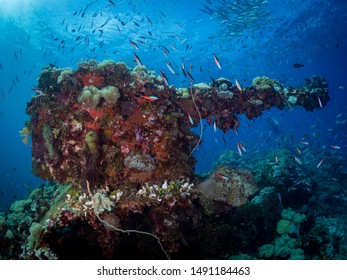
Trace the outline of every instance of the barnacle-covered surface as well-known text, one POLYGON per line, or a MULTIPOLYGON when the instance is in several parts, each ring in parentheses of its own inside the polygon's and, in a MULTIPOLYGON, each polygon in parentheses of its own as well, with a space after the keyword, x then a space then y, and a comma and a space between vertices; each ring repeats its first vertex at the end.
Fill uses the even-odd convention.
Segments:
MULTIPOLYGON (((263 257, 274 255, 284 259, 288 254, 274 254, 275 243, 291 240, 296 233, 295 226, 301 223, 286 219, 280 223, 281 213, 272 210, 278 205, 277 188, 281 180, 294 180, 282 173, 282 165, 289 165, 296 171, 295 163, 284 150, 276 164, 267 159, 257 173, 239 168, 233 154, 228 154, 206 178, 194 175, 195 159, 191 153, 200 142, 199 137, 189 130, 200 123, 200 116, 225 132, 241 125, 237 115, 244 114, 252 120, 274 106, 282 109, 286 106, 302 106, 309 111, 324 105, 329 101, 326 79, 318 77, 309 78, 302 88, 286 87, 266 77, 256 77, 252 86, 243 88, 222 77, 209 84, 196 84, 189 88, 177 89, 167 85, 164 79, 140 65, 131 70, 124 63, 91 61, 80 63, 77 70, 48 67, 43 69, 39 77, 36 94, 28 104, 27 112, 30 117, 23 137, 32 136, 33 172, 48 182, 34 190, 26 200, 16 201, 7 217, 0 215, 1 253, 3 258, 40 259, 105 259, 218 258, 235 257, 240 251, 263 257), (294 225, 285 231, 281 230, 282 238, 276 238, 276 225, 294 225), (233 240, 226 244, 224 240, 233 240)), ((303 256, 297 241, 292 247, 291 257, 303 256)), ((333 236, 333 242, 339 237, 333 236)))

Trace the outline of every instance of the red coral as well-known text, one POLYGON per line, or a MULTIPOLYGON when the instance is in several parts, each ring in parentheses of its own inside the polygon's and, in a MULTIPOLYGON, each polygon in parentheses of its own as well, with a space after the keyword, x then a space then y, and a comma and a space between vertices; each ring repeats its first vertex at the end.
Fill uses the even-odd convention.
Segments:
POLYGON ((104 81, 104 77, 94 72, 89 72, 85 74, 80 73, 76 76, 81 79, 84 86, 97 86, 102 85, 104 81))

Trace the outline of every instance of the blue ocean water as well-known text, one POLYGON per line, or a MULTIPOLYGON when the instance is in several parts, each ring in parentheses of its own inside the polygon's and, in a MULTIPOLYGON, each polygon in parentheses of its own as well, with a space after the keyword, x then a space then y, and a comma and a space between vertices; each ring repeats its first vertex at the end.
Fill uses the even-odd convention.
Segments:
MULTIPOLYGON (((328 162, 331 152, 346 158, 347 98, 347 61, 345 57, 347 49, 347 3, 341 0, 241 1, 156 1, 152 0, 114 1, 101 0, 87 1, 53 0, 49 1, 31 0, 0 0, 0 130, 0 211, 6 211, 13 202, 26 196, 28 192, 43 182, 31 173, 31 145, 24 145, 18 131, 22 129, 28 119, 25 113, 26 104, 35 93, 31 90, 37 83, 37 77, 43 67, 49 64, 76 69, 78 63, 92 58, 101 61, 107 59, 125 62, 130 68, 135 67, 134 52, 140 57, 143 64, 157 73, 161 70, 165 73, 170 83, 176 87, 189 87, 189 81, 181 72, 181 61, 185 61, 186 66, 191 65, 195 83, 208 83, 214 78, 224 77, 232 81, 236 78, 244 87, 250 86, 254 77, 264 75, 281 82, 287 86, 302 86, 305 79, 314 74, 328 78, 330 101, 325 107, 309 113, 300 108, 273 109, 264 113, 260 118, 250 121, 241 116, 242 123, 237 136, 233 130, 224 135, 221 131, 214 132, 213 126, 205 125, 202 144, 194 154, 197 159, 196 174, 208 173, 221 152, 229 149, 237 152, 236 143, 241 141, 247 148, 247 153, 253 157, 261 156, 283 144, 283 139, 292 137, 294 143, 299 143, 304 136, 316 152, 325 154, 328 162), (240 6, 240 25, 228 25, 228 2, 240 6), (260 7, 257 14, 243 18, 241 13, 248 13, 255 5, 260 7), (214 54, 220 59, 221 69, 217 67, 213 59, 214 54), (165 64, 169 61, 176 74, 171 73, 165 64), (299 68, 292 67, 294 63, 304 64, 299 68), (332 150, 330 146, 339 146, 340 150, 332 150), (138 44, 135 49, 130 40, 138 44), (169 51, 166 57, 163 46, 169 51)), ((246 156, 239 161, 247 160, 246 156)))

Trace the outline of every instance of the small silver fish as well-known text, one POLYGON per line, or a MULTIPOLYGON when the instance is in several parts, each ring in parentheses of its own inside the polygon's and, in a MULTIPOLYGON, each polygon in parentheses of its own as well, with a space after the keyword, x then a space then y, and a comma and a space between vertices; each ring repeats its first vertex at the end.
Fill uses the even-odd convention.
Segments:
POLYGON ((238 89, 242 94, 242 88, 237 79, 235 79, 235 80, 236 85, 238 89))

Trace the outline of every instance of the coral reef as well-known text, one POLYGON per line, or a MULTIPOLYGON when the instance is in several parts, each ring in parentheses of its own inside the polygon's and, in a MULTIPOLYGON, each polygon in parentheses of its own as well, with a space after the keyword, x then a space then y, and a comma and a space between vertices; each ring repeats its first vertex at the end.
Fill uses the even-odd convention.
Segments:
POLYGON ((259 250, 259 256, 266 259, 282 259, 301 260, 305 258, 304 256, 304 252, 301 248, 297 248, 298 244, 297 240, 296 240, 288 235, 284 234, 274 240, 274 244, 266 244, 260 247, 259 250))
MULTIPOLYGON (((292 228, 300 224, 299 217, 285 213, 282 218, 285 224, 279 226, 282 237, 280 244, 270 244, 276 235, 276 225, 280 219, 280 214, 272 210, 278 206, 275 182, 281 168, 269 163, 266 168, 272 172, 258 197, 252 198, 258 190, 258 177, 245 170, 222 165, 215 167, 214 171, 205 178, 194 175, 195 160, 192 154, 202 140, 189 129, 199 124, 204 117, 210 125, 213 119, 216 126, 225 132, 231 129, 237 129, 240 124, 237 114, 246 114, 247 118, 252 119, 274 106, 282 109, 286 106, 300 105, 309 110, 326 104, 329 98, 325 79, 317 77, 308 80, 303 88, 286 88, 278 82, 263 78, 252 86, 240 89, 229 80, 221 78, 209 84, 196 84, 189 88, 177 89, 167 85, 167 81, 142 65, 131 70, 124 63, 90 61, 80 63, 77 70, 45 67, 39 76, 36 94, 28 104, 27 109, 30 120, 27 125, 32 141, 33 172, 40 177, 52 182, 33 191, 28 199, 17 202, 0 226, 1 230, 0 243, 3 247, 4 258, 38 259, 60 259, 169 258, 224 258, 228 256, 238 256, 242 250, 251 257, 257 256, 257 252, 248 250, 268 243, 274 247, 272 254, 284 258, 289 255, 283 252, 275 253, 286 244, 292 244, 292 228), (227 244, 220 240, 234 240, 227 244), (318 95, 322 103, 317 103, 318 95)), ((291 247, 290 258, 301 254, 296 243, 291 247)), ((263 170, 259 176, 265 178, 267 170, 263 170)))
POLYGON ((68 187, 62 186, 58 187, 54 184, 47 183, 32 191, 27 199, 17 201, 11 206, 10 213, 7 214, 5 219, 0 216, 0 259, 56 259, 56 256, 43 240, 46 227, 45 221, 56 216, 59 211, 59 207, 64 207, 62 196, 66 191, 68 187))
POLYGON ((163 259, 168 257, 176 259, 189 258, 195 259, 206 258, 252 259, 256 258, 277 259, 344 259, 346 255, 345 236, 346 224, 344 218, 328 218, 316 216, 308 207, 304 208, 307 214, 303 215, 290 208, 279 211, 282 205, 277 201, 277 193, 274 187, 266 187, 251 201, 237 207, 232 207, 224 202, 212 200, 198 192, 193 183, 183 180, 173 180, 158 184, 143 184, 134 195, 125 195, 126 191, 118 189, 113 191, 99 189, 92 192, 89 184, 76 188, 71 185, 46 184, 32 191, 30 198, 14 203, 8 216, 0 215, 0 257, 7 259, 133 259, 163 259), (278 231, 282 225, 285 220, 284 228, 278 231), (298 229, 301 225, 300 236, 298 229))
POLYGON ((282 219, 277 223, 277 232, 282 235, 283 234, 291 234, 295 233, 299 238, 300 223, 301 223, 306 220, 306 216, 304 214, 300 214, 295 212, 290 208, 287 208, 282 211, 281 215, 282 219))
POLYGON ((286 259, 289 255, 289 259, 305 259, 304 252, 300 247, 301 244, 299 230, 300 232, 300 224, 306 220, 306 216, 302 214, 297 213, 290 208, 287 208, 282 211, 281 215, 282 219, 278 221, 277 226, 277 232, 281 235, 273 240, 271 244, 265 244, 259 248, 259 256, 265 258, 286 259), (294 235, 297 238, 293 238, 294 235))
POLYGON ((328 218, 319 216, 321 217, 316 217, 313 226, 308 233, 303 243, 303 247, 312 252, 312 258, 316 258, 320 255, 320 259, 336 260, 341 259, 346 259, 347 252, 346 239, 346 233, 347 227, 344 216, 333 218, 328 218))

